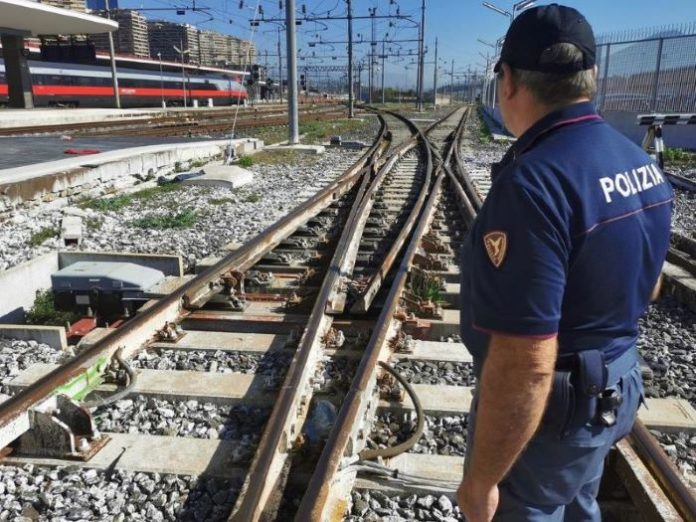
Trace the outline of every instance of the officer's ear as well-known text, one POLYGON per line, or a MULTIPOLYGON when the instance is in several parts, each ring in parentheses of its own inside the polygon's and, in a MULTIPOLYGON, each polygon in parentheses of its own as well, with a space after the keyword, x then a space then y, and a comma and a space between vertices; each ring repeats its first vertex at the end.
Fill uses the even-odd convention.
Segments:
POLYGON ((501 98, 509 99, 515 96, 519 88, 516 84, 513 77, 512 71, 508 64, 502 63, 500 69, 497 74, 498 82, 498 93, 501 98))

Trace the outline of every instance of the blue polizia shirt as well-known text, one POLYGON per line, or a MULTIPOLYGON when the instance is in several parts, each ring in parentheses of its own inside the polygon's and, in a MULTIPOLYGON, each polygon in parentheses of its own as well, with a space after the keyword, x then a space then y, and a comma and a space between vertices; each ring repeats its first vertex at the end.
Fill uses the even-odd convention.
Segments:
POLYGON ((672 191, 669 183, 649 156, 598 116, 589 102, 567 106, 542 118, 519 138, 494 170, 492 187, 462 249, 461 332, 465 344, 479 364, 484 359, 491 333, 546 338, 558 335, 560 355, 588 349, 602 349, 610 362, 635 344, 638 334, 638 319, 647 307, 669 246, 672 191))

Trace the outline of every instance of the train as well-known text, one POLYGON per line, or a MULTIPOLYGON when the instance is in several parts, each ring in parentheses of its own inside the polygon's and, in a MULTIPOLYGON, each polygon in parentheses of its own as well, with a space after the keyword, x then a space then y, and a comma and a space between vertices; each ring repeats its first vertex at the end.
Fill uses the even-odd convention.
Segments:
MULTIPOLYGON (((183 81, 181 64, 144 59, 117 57, 117 75, 122 108, 128 108, 161 106, 163 101, 168 106, 183 106, 185 101, 192 107, 194 100, 199 106, 244 104, 247 98, 247 91, 242 82, 245 73, 216 68, 185 65, 185 86, 183 81)), ((34 103, 35 107, 83 107, 87 108, 114 107, 112 76, 108 56, 99 55, 95 63, 71 63, 43 61, 30 55, 28 63, 31 76, 34 103)), ((9 100, 4 60, 0 57, 0 105, 7 105, 9 100)))

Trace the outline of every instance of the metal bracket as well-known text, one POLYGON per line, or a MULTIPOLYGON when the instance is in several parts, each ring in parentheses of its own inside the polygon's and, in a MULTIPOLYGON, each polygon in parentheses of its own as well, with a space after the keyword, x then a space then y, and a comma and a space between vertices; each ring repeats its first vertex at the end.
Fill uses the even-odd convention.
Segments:
POLYGON ((19 437, 13 447, 16 452, 25 455, 77 460, 88 460, 108 442, 109 438, 97 430, 89 410, 65 395, 56 395, 47 399, 28 412, 30 429, 19 437))
POLYGON ((169 342, 174 343, 176 342, 186 335, 186 333, 179 324, 172 322, 167 322, 163 328, 157 331, 157 337, 160 342, 169 342))

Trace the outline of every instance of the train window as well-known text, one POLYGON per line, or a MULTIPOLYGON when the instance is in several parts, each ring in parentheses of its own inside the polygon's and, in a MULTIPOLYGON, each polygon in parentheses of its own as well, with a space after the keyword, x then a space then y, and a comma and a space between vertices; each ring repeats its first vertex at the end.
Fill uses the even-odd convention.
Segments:
POLYGON ((77 77, 72 77, 73 83, 73 85, 86 86, 93 86, 95 83, 94 79, 92 78, 80 76, 75 76, 77 77))

